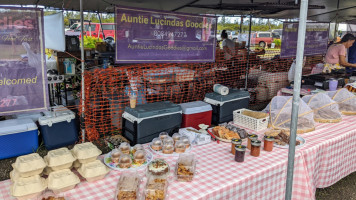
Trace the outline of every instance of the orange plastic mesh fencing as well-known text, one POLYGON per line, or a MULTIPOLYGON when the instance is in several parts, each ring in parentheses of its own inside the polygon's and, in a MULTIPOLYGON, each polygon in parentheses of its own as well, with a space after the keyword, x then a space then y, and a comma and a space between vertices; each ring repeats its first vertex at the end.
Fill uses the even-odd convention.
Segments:
MULTIPOLYGON (((216 55, 216 63, 162 64, 137 64, 106 69, 97 69, 85 72, 85 103, 84 107, 85 123, 81 126, 85 129, 86 135, 86 139, 92 141, 108 135, 114 135, 121 132, 122 124, 122 114, 126 106, 130 105, 129 94, 134 92, 137 96, 137 104, 150 103, 160 101, 170 101, 178 104, 192 101, 203 100, 206 93, 213 91, 213 85, 217 83, 233 88, 245 88, 245 83, 247 59, 249 57, 249 63, 247 87, 250 94, 250 105, 262 104, 268 102, 280 89, 289 85, 288 80, 288 71, 294 59, 282 59, 277 56, 281 53, 279 49, 268 49, 260 51, 256 50, 248 56, 246 49, 236 49, 234 57, 229 60, 224 60, 224 53, 218 48, 216 55)), ((322 56, 308 57, 306 65, 303 70, 303 74, 309 74, 313 66, 322 61, 322 56)))

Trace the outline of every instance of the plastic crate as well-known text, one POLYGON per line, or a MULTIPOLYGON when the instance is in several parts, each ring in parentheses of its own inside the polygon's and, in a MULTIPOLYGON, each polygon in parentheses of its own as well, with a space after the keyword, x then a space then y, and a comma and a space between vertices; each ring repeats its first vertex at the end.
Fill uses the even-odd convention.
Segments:
POLYGON ((244 110, 245 111, 251 111, 247 109, 240 109, 238 110, 233 111, 233 120, 234 124, 256 131, 258 131, 266 129, 268 125, 269 117, 270 116, 268 116, 264 118, 258 119, 248 116, 242 114, 244 110))

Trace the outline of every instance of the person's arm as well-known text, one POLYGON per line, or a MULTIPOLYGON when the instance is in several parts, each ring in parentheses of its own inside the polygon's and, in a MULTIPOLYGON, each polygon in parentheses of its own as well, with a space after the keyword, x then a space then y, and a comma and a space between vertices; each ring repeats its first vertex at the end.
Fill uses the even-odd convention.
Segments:
POLYGON ((349 67, 356 68, 356 64, 352 64, 347 62, 346 59, 346 57, 342 55, 340 55, 339 58, 339 64, 345 67, 349 67))
POLYGON ((232 55, 230 48, 226 46, 223 46, 223 48, 224 52, 230 54, 228 55, 232 55))

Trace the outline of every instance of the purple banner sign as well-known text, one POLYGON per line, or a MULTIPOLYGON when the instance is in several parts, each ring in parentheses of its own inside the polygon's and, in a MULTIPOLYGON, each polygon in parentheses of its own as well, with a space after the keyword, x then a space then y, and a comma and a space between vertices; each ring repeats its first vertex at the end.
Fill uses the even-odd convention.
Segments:
POLYGON ((0 116, 3 115, 15 114, 23 112, 38 111, 43 111, 48 107, 47 84, 44 43, 43 34, 43 13, 42 9, 0 7, 0 69, 0 116))
MULTIPOLYGON (((326 53, 327 49, 329 29, 329 23, 307 23, 306 28, 305 46, 304 51, 304 56, 317 55, 321 55, 326 53)), ((297 44, 298 34, 298 23, 284 23, 283 26, 282 40, 281 49, 281 57, 296 57, 297 44)))
POLYGON ((155 63, 159 62, 168 63, 191 62, 215 62, 216 26, 217 21, 216 17, 199 15, 195 15, 160 11, 122 7, 116 7, 116 63, 155 63))

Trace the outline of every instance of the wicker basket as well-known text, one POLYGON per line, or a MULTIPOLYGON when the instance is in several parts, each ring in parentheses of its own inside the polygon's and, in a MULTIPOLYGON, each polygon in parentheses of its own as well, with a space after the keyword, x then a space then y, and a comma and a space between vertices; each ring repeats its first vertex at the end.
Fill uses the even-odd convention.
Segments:
POLYGON ((240 110, 235 110, 233 113, 233 120, 234 124, 247 128, 252 130, 257 131, 263 130, 267 128, 269 120, 269 116, 268 116, 264 118, 258 119, 248 116, 242 114, 244 110, 245 111, 251 111, 247 109, 238 109, 240 110))

